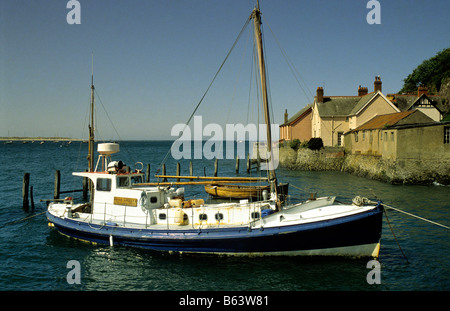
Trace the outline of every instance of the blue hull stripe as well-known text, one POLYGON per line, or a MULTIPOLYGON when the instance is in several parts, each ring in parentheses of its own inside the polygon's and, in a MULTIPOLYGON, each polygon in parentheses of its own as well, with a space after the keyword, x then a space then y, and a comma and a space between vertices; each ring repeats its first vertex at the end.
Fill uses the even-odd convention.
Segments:
POLYGON ((173 230, 124 228, 115 226, 101 226, 78 221, 74 219, 62 219, 54 216, 47 212, 47 217, 61 233, 75 238, 103 244, 110 244, 109 239, 112 234, 114 244, 145 248, 154 250, 182 252, 207 253, 249 253, 288 252, 353 246, 379 243, 381 238, 382 220, 382 205, 365 213, 312 223, 261 229, 255 227, 250 231, 248 227, 226 228, 191 229, 181 229, 173 230))

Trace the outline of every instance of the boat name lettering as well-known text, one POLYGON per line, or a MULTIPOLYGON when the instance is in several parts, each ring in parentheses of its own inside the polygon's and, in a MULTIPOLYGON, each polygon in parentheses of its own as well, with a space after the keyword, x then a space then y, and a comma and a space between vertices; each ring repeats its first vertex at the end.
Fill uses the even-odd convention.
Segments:
POLYGON ((116 197, 114 197, 114 198, 114 205, 120 205, 131 206, 136 207, 137 205, 137 201, 139 201, 135 198, 116 197))

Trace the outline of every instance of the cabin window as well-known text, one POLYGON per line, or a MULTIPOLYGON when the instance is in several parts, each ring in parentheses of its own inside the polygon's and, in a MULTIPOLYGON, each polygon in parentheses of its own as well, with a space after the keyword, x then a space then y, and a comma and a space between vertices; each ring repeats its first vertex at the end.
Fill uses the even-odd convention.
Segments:
POLYGON ((158 199, 157 197, 153 196, 151 197, 150 198, 150 203, 157 203, 158 199))
POLYGON ((199 214, 199 220, 202 221, 206 221, 208 217, 207 218, 207 214, 199 214))
POLYGON ((218 221, 225 219, 224 218, 223 214, 221 213, 216 213, 215 215, 215 219, 218 221))
POLYGON ((96 190, 99 191, 110 191, 111 189, 111 179, 107 178, 98 178, 97 181, 96 190))
POLYGON ((252 212, 251 215, 252 220, 253 219, 257 219, 260 218, 260 213, 258 212, 252 212))
POLYGON ((160 213, 158 217, 160 221, 161 220, 166 220, 167 219, 167 215, 164 213, 160 213))
POLYGON ((118 187, 129 187, 130 183, 129 185, 129 178, 128 176, 124 176, 122 177, 118 177, 117 179, 118 183, 118 187))
POLYGON ((445 126, 444 129, 444 144, 449 144, 450 142, 450 126, 445 126))
POLYGON ((131 179, 131 184, 143 183, 143 179, 142 176, 138 175, 140 176, 132 176, 131 179))

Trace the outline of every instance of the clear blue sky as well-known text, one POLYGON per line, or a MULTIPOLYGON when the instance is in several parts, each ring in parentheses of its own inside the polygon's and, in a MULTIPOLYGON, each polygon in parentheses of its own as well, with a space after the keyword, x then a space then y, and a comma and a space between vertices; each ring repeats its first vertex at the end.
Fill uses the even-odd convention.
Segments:
MULTIPOLYGON (((99 139, 171 139, 170 131, 176 123, 185 122, 206 89, 252 10, 257 0, 170 0, 166 1, 146 0, 81 0, 81 25, 70 25, 66 22, 67 0, 0 0, 0 136, 67 136, 77 138, 87 138, 86 119, 89 102, 91 71, 91 54, 94 53, 94 83, 99 96, 121 137, 117 137, 97 97, 97 112, 99 139)), ((300 0, 261 0, 272 104, 275 123, 283 123, 284 108, 292 115, 312 101, 317 87, 323 85, 325 95, 356 95, 359 84, 373 90, 374 75, 380 75, 383 83, 383 93, 395 93, 401 88, 403 79, 419 64, 450 45, 450 0, 381 0, 381 25, 370 25, 366 22, 367 0, 314 1, 300 0), (295 80, 267 26, 271 29, 305 83, 303 92, 295 80)), ((241 65, 241 60, 251 54, 251 47, 247 49, 248 29, 197 113, 203 117, 203 123, 247 123, 250 74, 245 71, 250 65, 241 65)))

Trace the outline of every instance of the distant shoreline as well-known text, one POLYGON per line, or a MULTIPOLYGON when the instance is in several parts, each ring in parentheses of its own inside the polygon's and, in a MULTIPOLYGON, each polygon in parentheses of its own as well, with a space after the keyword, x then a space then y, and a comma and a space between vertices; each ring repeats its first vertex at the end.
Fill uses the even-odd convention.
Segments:
POLYGON ((0 137, 0 141, 47 141, 85 141, 82 139, 74 138, 60 137, 0 137))

